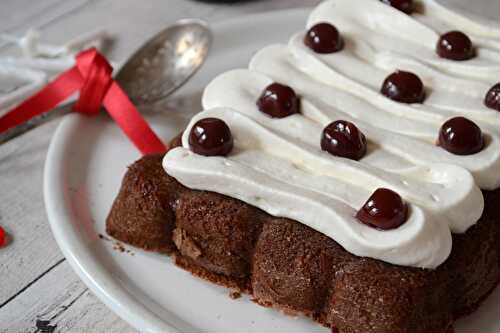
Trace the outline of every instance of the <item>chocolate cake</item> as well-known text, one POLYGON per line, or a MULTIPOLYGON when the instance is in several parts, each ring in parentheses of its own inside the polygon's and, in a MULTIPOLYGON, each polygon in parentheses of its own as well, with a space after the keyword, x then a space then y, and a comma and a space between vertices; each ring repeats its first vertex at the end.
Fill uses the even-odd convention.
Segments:
POLYGON ((493 290, 500 280, 500 190, 485 192, 486 209, 480 221, 465 234, 453 236, 453 250, 448 260, 435 271, 397 266, 371 259, 357 257, 347 252, 333 240, 298 222, 273 216, 240 201, 215 193, 187 189, 163 171, 161 154, 142 157, 130 167, 107 220, 107 233, 118 240, 148 250, 171 254, 179 266, 209 281, 250 294, 258 304, 283 310, 291 314, 305 314, 320 323, 332 328, 332 332, 426 332, 452 332, 453 321, 474 311, 493 290))
POLYGON ((303 314, 339 333, 452 332, 455 319, 473 312, 500 282, 500 84, 495 84, 500 74, 500 31, 449 10, 433 0, 410 1, 372 0, 326 0, 310 13, 306 31, 295 34, 287 45, 271 45, 254 54, 248 69, 233 70, 219 75, 205 88, 202 99, 203 111, 195 115, 165 155, 145 156, 130 167, 107 220, 107 232, 116 239, 147 250, 172 255, 177 265, 207 280, 251 295, 255 303, 294 315, 303 314))

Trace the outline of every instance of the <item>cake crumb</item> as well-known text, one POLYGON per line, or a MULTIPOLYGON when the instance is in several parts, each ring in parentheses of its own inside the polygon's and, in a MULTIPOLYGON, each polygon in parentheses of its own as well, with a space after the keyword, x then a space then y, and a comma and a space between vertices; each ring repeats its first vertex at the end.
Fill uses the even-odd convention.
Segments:
POLYGON ((98 236, 101 240, 113 242, 113 249, 121 252, 122 253, 126 253, 132 255, 130 256, 135 256, 135 253, 128 249, 121 243, 117 241, 114 241, 108 237, 104 235, 99 233, 98 236))
POLYGON ((120 242, 115 242, 113 246, 113 249, 116 250, 120 251, 122 253, 126 252, 126 249, 123 244, 119 243, 120 242))
POLYGON ((99 233, 98 236, 101 240, 110 241, 111 241, 111 239, 104 235, 99 233))
POLYGON ((135 256, 135 254, 133 251, 126 248, 125 245, 117 241, 115 241, 113 245, 113 249, 118 251, 122 253, 130 254, 131 256, 135 256))
POLYGON ((241 292, 236 290, 232 290, 229 295, 230 298, 234 300, 241 298, 241 292))

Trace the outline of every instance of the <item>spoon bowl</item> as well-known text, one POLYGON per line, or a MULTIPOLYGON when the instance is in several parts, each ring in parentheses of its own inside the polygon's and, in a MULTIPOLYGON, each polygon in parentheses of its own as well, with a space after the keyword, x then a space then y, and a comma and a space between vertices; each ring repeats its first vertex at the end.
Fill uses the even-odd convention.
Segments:
POLYGON ((203 63, 209 51, 212 41, 212 34, 204 21, 189 19, 179 21, 162 31, 150 40, 132 56, 120 70, 115 78, 133 102, 140 105, 151 104, 164 99, 182 86, 196 73, 203 63))
MULTIPOLYGON (((146 43, 130 57, 118 72, 115 78, 119 84, 125 91, 131 100, 137 105, 152 104, 166 98, 186 83, 198 70, 205 61, 212 43, 212 34, 206 23, 200 20, 192 19, 185 19, 177 22, 161 31, 146 43)), ((67 104, 39 115, 0 134, 0 145, 34 128, 68 113, 72 112, 71 104, 67 104)))

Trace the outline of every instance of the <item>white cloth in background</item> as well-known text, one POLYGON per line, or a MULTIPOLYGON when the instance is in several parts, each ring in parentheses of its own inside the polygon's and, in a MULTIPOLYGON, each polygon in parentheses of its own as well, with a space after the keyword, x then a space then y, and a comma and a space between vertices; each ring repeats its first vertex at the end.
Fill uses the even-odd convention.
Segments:
POLYGON ((99 48, 106 37, 106 31, 100 30, 91 33, 83 34, 63 45, 52 45, 40 43, 40 35, 36 30, 41 30, 64 16, 80 10, 90 4, 94 0, 46 0, 42 1, 24 0, 2 0, 0 14, 0 50, 8 47, 14 44, 21 48, 23 56, 6 56, 0 57, 0 116, 44 86, 51 78, 70 67, 74 64, 74 55, 84 48, 91 46, 99 48))

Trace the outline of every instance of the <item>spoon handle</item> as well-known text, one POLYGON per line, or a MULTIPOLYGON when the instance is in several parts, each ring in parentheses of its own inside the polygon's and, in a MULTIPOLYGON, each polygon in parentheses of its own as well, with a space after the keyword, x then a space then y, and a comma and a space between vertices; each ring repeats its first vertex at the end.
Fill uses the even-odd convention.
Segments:
POLYGON ((66 104, 65 105, 59 106, 52 110, 48 112, 43 113, 37 116, 2 133, 0 133, 0 145, 1 145, 25 133, 30 130, 46 123, 61 116, 65 115, 72 112, 72 107, 74 103, 66 104))

